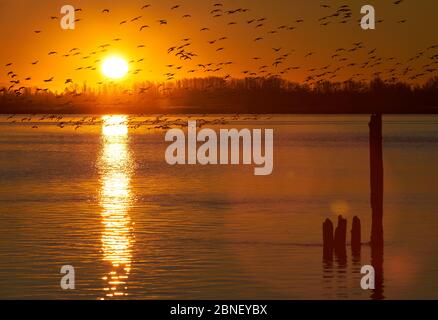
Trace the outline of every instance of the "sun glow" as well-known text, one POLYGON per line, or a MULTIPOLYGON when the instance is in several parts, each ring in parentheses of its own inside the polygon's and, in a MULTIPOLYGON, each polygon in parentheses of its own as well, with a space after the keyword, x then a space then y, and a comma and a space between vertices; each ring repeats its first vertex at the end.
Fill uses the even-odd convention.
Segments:
POLYGON ((115 56, 114 56, 107 58, 103 61, 102 66, 102 73, 107 77, 113 79, 119 79, 124 77, 127 73, 129 69, 128 63, 123 58, 115 56))

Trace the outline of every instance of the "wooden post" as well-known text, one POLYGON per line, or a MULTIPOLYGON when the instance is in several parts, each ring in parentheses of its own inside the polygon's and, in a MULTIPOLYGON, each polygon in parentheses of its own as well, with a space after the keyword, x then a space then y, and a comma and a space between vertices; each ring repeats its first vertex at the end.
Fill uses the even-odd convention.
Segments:
POLYGON ((323 225, 323 256, 325 260, 328 259, 332 259, 333 253, 334 240, 333 235, 333 224, 331 220, 327 218, 324 222, 323 225))
POLYGON ((353 219, 352 223, 351 236, 351 244, 352 252, 353 256, 360 255, 361 247, 361 224, 360 219, 356 216, 354 216, 353 219))
POLYGON ((382 140, 382 118, 381 114, 372 114, 369 126, 370 131, 369 135, 370 151, 370 172, 371 194, 372 221, 371 232, 371 245, 377 248, 383 247, 383 192, 384 188, 383 183, 383 163, 382 140))
POLYGON ((334 245, 334 250, 338 263, 341 268, 345 267, 347 262, 346 245, 347 224, 347 220, 345 219, 340 215, 338 218, 338 224, 335 230, 334 245))
POLYGON ((381 114, 373 114, 369 123, 370 163, 371 200, 372 215, 371 238, 371 263, 375 270, 375 289, 370 298, 377 300, 384 299, 384 291, 383 262, 384 248, 383 225, 383 214, 384 172, 383 165, 382 122, 382 118, 381 114))
POLYGON ((347 224, 347 220, 342 217, 342 215, 338 215, 338 224, 335 231, 335 235, 334 239, 335 247, 336 249, 345 248, 346 246, 346 236, 347 224))

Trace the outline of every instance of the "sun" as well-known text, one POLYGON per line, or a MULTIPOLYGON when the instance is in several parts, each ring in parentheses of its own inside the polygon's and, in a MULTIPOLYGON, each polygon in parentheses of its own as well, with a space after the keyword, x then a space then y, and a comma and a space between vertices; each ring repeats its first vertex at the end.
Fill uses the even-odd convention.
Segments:
POLYGON ((102 64, 102 73, 107 77, 113 79, 120 79, 124 77, 127 73, 129 69, 128 63, 127 63, 125 59, 116 56, 112 56, 105 59, 102 64))

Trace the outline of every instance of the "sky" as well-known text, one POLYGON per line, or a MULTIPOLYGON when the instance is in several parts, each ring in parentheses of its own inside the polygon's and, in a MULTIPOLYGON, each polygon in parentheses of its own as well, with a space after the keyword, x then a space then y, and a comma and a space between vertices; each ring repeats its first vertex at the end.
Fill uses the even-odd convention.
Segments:
MULTIPOLYGON (((394 4, 395 0, 373 1, 299 0, 274 0, 266 1, 244 0, 133 0, 117 1, 95 0, 18 0, 10 1, 0 0, 0 86, 9 86, 11 81, 20 80, 16 85, 63 90, 66 79, 72 79, 73 83, 93 87, 110 80, 102 74, 100 66, 107 56, 118 55, 129 61, 130 73, 119 82, 128 85, 145 81, 162 81, 192 77, 216 76, 241 78, 251 74, 259 76, 278 75, 288 80, 302 82, 308 77, 326 71, 334 71, 332 81, 344 81, 349 79, 368 80, 376 72, 391 74, 391 69, 396 69, 399 76, 404 68, 412 68, 401 80, 421 72, 432 61, 430 57, 438 53, 438 49, 430 49, 413 62, 408 60, 431 46, 438 44, 436 14, 438 10, 438 2, 426 0, 404 0, 399 4, 394 4), (360 9, 365 4, 375 5, 376 19, 384 21, 377 24, 376 30, 362 30, 357 19, 361 19, 360 9), (76 12, 77 21, 75 30, 63 30, 60 26, 60 10, 63 5, 70 5, 83 10, 76 12), (353 14, 346 24, 339 23, 343 18, 334 17, 319 21, 322 17, 334 14, 343 5, 347 5, 353 14), (193 54, 192 60, 183 60, 175 56, 176 50, 168 54, 168 48, 180 46, 189 43, 185 50, 193 54), (370 61, 366 68, 362 64, 368 61, 372 50, 374 58, 382 61, 376 66, 370 61), (226 10, 249 9, 227 15, 226 10), (334 58, 337 48, 347 49, 334 58), (167 19, 167 25, 160 25, 159 19, 167 19), (349 51, 355 47, 354 43, 362 43, 357 50, 349 51), (109 44, 104 53, 99 46, 109 44), (8 73, 12 71, 17 76, 12 79, 8 73), (279 66, 273 63, 282 56, 279 66), (103 13, 102 9, 109 9, 110 13, 103 13), (151 4, 147 8, 141 9, 145 4, 151 4), (140 31, 142 25, 150 26, 140 31), (53 77, 53 82, 43 81, 53 77), (320 24, 327 21, 331 22, 324 26, 320 24), (210 12, 219 8, 222 12, 210 12), (219 2, 223 6, 213 6, 219 2), (131 22, 134 17, 142 17, 131 22), (52 51, 57 51, 52 55, 47 54, 52 51), (74 47, 79 50, 70 52, 74 47)), ((409 80, 415 82, 425 81, 437 72, 409 80)))

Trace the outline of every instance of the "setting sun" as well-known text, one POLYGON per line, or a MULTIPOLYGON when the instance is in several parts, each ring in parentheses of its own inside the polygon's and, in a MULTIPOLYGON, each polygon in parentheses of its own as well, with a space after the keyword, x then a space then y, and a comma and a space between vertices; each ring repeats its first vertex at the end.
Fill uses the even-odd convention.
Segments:
POLYGON ((102 68, 102 73, 107 77, 113 79, 118 79, 122 78, 127 74, 129 67, 128 68, 128 63, 123 58, 117 57, 109 57, 103 61, 102 68))

